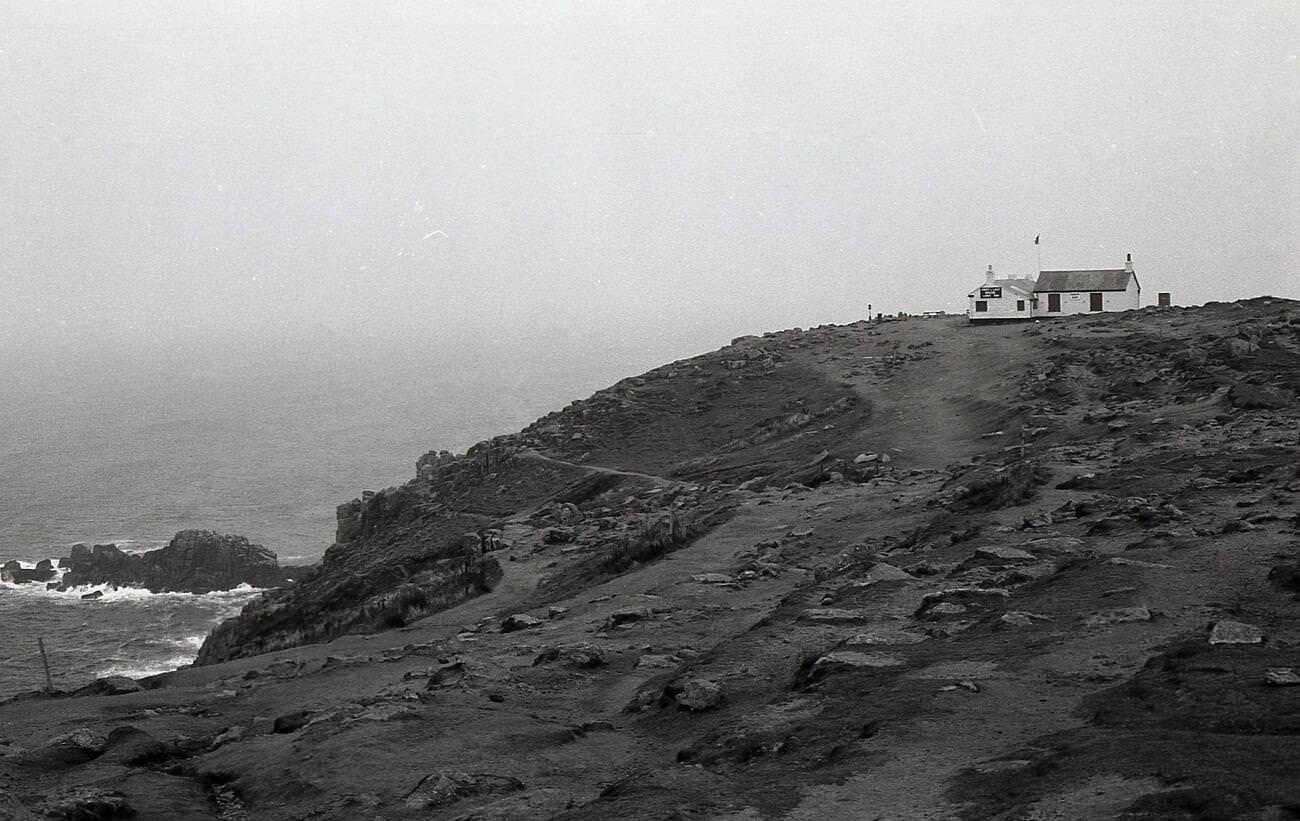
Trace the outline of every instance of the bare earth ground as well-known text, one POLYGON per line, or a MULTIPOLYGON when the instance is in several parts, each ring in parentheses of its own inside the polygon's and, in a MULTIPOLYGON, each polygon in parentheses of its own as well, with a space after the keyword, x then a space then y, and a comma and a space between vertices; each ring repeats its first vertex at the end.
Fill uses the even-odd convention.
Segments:
POLYGON ((490 592, 402 627, 179 671, 136 693, 77 697, 25 697, 0 705, 0 817, 187 819, 982 819, 1300 819, 1300 692, 1283 671, 1300 672, 1299 532, 1300 304, 1262 298, 1244 303, 986 327, 944 319, 829 327, 740 340, 719 352, 651 372, 616 395, 624 417, 576 408, 556 417, 520 459, 616 478, 619 484, 568 513, 568 541, 555 540, 531 508, 502 520, 501 577, 490 592), (634 519, 645 498, 724 498, 729 516, 677 549, 596 574, 589 563, 611 522, 634 519), (769 415, 776 399, 793 414, 783 423, 769 415))

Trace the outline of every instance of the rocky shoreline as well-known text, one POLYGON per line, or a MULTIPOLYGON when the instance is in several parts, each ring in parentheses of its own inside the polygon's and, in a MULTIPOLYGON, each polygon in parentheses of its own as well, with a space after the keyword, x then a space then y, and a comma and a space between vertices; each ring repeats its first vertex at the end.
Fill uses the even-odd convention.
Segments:
POLYGON ((1300 515, 1300 302, 1266 299, 982 328, 950 320, 862 323, 755 336, 625 381, 459 456, 436 451, 419 458, 413 480, 340 506, 337 539, 313 576, 263 596, 211 634, 195 667, 75 698, 30 697, 0 705, 0 817, 347 819, 751 819, 1286 818, 1300 807, 1294 734, 1300 727, 1300 515))
POLYGON ((153 593, 182 592, 202 594, 247 585, 258 588, 280 588, 312 575, 314 567, 280 567, 275 553, 240 536, 219 534, 213 531, 185 530, 176 534, 165 547, 141 553, 126 553, 113 544, 74 545, 66 558, 41 560, 32 568, 23 568, 18 561, 7 561, 0 570, 4 581, 19 584, 43 584, 52 589, 63 591, 85 586, 132 587, 146 589, 153 593))

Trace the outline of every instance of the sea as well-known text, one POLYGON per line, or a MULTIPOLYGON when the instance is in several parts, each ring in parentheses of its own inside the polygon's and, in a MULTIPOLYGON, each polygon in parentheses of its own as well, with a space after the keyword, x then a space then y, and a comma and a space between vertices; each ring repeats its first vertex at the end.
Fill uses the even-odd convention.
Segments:
MULTIPOLYGON (((389 338, 356 340, 327 335, 320 339, 218 343, 107 345, 66 344, 0 352, 0 563, 16 558, 25 565, 67 556, 74 543, 110 543, 134 552, 163 547, 178 530, 197 528, 242 535, 276 552, 282 564, 312 564, 333 541, 336 506, 367 491, 397 485, 414 476, 416 458, 430 449, 461 451, 485 437, 516 431, 541 415, 678 355, 671 344, 594 344, 582 338, 560 337, 519 341, 389 338)), ((0 698, 46 686, 38 640, 43 640, 54 688, 72 689, 104 675, 146 676, 190 664, 208 631, 260 593, 248 587, 208 594, 152 594, 140 589, 102 589, 99 599, 82 599, 97 587, 55 592, 41 584, 0 584, 0 698)))

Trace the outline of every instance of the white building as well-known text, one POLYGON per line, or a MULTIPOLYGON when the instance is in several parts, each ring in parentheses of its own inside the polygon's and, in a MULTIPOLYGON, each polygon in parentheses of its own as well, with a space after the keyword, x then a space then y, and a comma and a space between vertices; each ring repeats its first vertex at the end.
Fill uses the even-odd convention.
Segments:
POLYGON ((1027 319, 1126 310, 1139 308, 1141 289, 1129 254, 1123 269, 1071 270, 1041 271, 1036 281, 1020 278, 997 279, 990 264, 983 286, 968 294, 969 306, 968 315, 972 321, 1027 319))
POLYGON ((985 282, 969 295, 969 315, 972 320, 990 320, 1029 319, 1032 315, 1032 303, 1035 281, 1031 279, 1014 277, 998 278, 991 264, 985 274, 985 282))
POLYGON ((1056 316, 1136 309, 1140 307, 1141 289, 1129 254, 1124 269, 1042 271, 1034 288, 1038 303, 1034 316, 1056 316))

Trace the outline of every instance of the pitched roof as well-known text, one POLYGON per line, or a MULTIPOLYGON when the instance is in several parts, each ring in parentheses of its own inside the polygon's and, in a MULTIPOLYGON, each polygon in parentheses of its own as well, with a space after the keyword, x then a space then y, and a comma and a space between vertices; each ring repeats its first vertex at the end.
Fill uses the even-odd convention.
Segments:
POLYGON ((991 284, 986 282, 980 283, 969 295, 973 297, 975 292, 980 288, 987 287, 1002 287, 1021 292, 1027 295, 1031 295, 1035 288, 1035 281, 1030 278, 1006 278, 994 280, 991 284))
POLYGON ((1035 289, 1038 292, 1126 291, 1129 280, 1135 274, 1124 269, 1104 269, 1102 270, 1065 270, 1040 272, 1035 289))
POLYGON ((1035 285, 1035 281, 1031 279, 1018 277, 1016 278, 1011 278, 995 280, 995 284, 1000 285, 1021 291, 1028 294, 1033 292, 1035 285))

